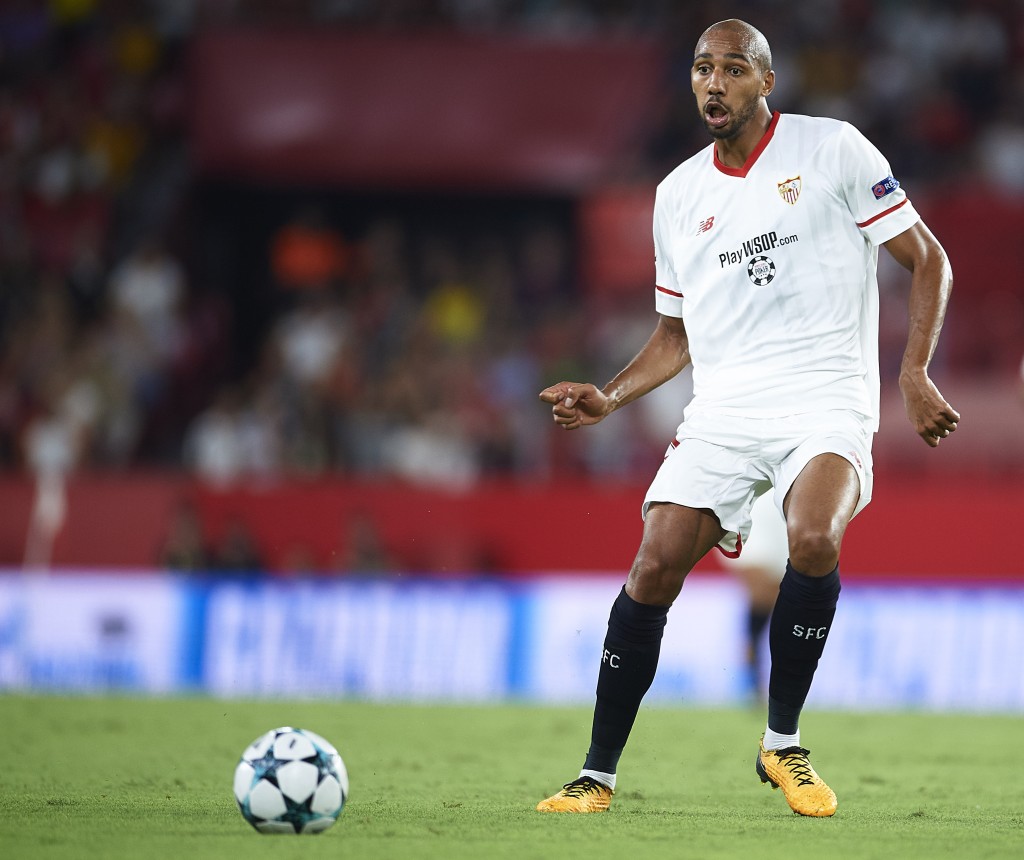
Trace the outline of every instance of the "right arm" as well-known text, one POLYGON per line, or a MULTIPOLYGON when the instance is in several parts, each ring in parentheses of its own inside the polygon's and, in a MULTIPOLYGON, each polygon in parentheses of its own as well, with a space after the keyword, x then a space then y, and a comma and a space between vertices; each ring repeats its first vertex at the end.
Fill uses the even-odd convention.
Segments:
POLYGON ((539 399, 551 404, 554 421, 566 429, 595 424, 617 409, 637 399, 675 376, 690 363, 688 339, 682 319, 660 315, 657 326, 645 345, 623 370, 601 389, 589 383, 561 382, 542 391, 539 399))

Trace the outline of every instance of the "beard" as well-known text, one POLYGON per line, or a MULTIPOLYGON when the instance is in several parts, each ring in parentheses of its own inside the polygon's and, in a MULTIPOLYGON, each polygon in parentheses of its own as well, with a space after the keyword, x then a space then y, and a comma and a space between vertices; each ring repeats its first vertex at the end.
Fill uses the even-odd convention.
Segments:
POLYGON ((759 98, 754 98, 741 106, 733 115, 730 122, 722 128, 715 128, 707 124, 702 110, 701 117, 709 134, 717 140, 727 140, 735 138, 743 131, 745 127, 758 112, 759 104, 759 98))

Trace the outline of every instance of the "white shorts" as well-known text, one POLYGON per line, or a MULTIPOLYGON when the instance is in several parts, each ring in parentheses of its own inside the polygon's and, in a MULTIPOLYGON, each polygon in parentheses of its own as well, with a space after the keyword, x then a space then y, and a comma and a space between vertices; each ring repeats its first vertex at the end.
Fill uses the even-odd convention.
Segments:
POLYGON ((785 519, 775 505, 772 492, 766 492, 754 500, 750 513, 751 523, 748 534, 742 543, 742 553, 738 556, 731 556, 724 554, 720 561, 727 570, 757 569, 775 576, 780 582, 784 574, 789 555, 788 538, 785 519))
POLYGON ((807 463, 819 454, 834 453, 850 461, 860 480, 860 495, 854 516, 870 502, 873 482, 871 452, 871 433, 867 420, 856 413, 835 410, 769 419, 702 414, 687 419, 681 426, 647 492, 641 512, 645 517, 651 503, 662 502, 713 510, 726 532, 718 548, 728 556, 738 556, 750 532, 753 500, 774 487, 774 504, 780 514, 786 494, 807 463))

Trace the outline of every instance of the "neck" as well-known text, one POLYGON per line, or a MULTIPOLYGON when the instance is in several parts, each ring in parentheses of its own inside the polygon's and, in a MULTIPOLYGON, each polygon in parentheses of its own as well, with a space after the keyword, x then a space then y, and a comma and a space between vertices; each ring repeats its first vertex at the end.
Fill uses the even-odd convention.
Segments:
POLYGON ((739 134, 732 138, 716 140, 715 144, 718 160, 725 166, 737 168, 743 167, 752 153, 759 143, 771 124, 773 113, 765 103, 744 127, 739 134))

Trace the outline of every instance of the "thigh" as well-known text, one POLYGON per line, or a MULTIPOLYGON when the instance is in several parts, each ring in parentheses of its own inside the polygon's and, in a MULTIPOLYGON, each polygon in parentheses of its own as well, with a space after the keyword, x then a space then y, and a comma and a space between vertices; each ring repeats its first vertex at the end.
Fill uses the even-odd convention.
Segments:
POLYGON ((736 555, 750 531, 750 509, 753 499, 771 486, 770 473, 760 462, 757 450, 760 444, 757 427, 736 420, 722 419, 718 423, 697 431, 706 437, 696 436, 685 422, 647 491, 643 507, 645 518, 655 503, 671 503, 677 506, 711 513, 723 530, 719 540, 721 551, 727 555, 736 555))
POLYGON ((713 511, 668 503, 651 503, 647 511, 641 544, 629 574, 626 586, 627 594, 638 602, 653 605, 670 605, 679 594, 685 577, 700 559, 724 537, 725 531, 713 511))
POLYGON ((861 480, 852 463, 843 456, 833 453, 823 453, 814 457, 805 465, 786 494, 783 505, 791 544, 796 534, 818 534, 831 536, 837 545, 841 540, 847 526, 857 510, 861 494, 861 480))
POLYGON ((818 415, 804 416, 795 431, 780 439, 782 456, 772 469, 776 503, 780 503, 788 523, 791 519, 786 504, 799 480, 803 479, 804 491, 801 496, 810 495, 811 506, 818 494, 828 490, 829 483, 836 480, 843 482, 848 478, 849 472, 840 461, 845 461, 855 477, 857 497, 854 509, 848 519, 860 512, 870 501, 873 489, 873 473, 871 449, 871 434, 864 425, 863 419, 848 413, 834 411, 818 415), (790 450, 784 450, 796 438, 800 442, 790 450), (824 455, 835 455, 835 460, 828 458, 816 463, 824 455))

